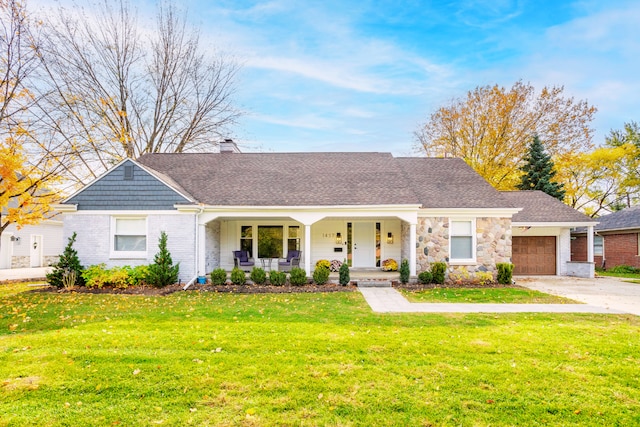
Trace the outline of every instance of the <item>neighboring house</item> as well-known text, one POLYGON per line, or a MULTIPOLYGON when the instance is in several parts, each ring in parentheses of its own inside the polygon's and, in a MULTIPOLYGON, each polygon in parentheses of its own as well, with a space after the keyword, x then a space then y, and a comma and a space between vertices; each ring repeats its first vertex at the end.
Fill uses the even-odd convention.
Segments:
MULTIPOLYGON (((635 206, 597 218, 598 224, 595 228, 595 234, 592 248, 596 267, 610 268, 621 265, 627 265, 640 268, 640 206, 635 206)), ((587 259, 587 230, 578 228, 572 234, 572 247, 573 258, 579 260, 587 259)))
POLYGON ((567 275, 585 277, 594 277, 594 263, 587 263, 587 253, 583 259, 577 260, 571 255, 571 229, 579 225, 585 228, 585 240, 587 232, 587 226, 593 228, 597 222, 542 191, 513 191, 501 193, 514 205, 523 209, 512 217, 512 261, 514 265, 514 275, 567 275))
MULTIPOLYGON (((180 280, 190 281, 219 267, 229 270, 233 267, 233 250, 248 250, 258 266, 274 264, 271 258, 284 257, 289 249, 302 250, 302 266, 310 276, 319 259, 347 260, 354 269, 375 269, 385 258, 408 259, 412 276, 438 261, 447 262, 450 271, 467 272, 485 271, 496 272, 496 263, 512 261, 512 219, 524 206, 496 190, 459 158, 394 158, 390 153, 240 153, 232 141, 221 143, 221 153, 145 154, 137 160, 126 159, 55 208, 64 213, 64 238, 77 231, 76 248, 83 264, 132 265, 152 262, 161 230, 166 231, 173 260, 180 263, 180 280)), ((594 225, 590 219, 573 215, 557 225, 558 229, 594 225)), ((558 240, 558 254, 569 253, 568 231, 553 230, 567 237, 558 240)), ((564 267, 567 257, 558 257, 555 274, 570 273, 564 267)), ((529 226, 544 233, 550 228, 546 220, 529 226)))
POLYGON ((36 225, 27 225, 18 230, 14 224, 10 224, 2 233, 0 245, 0 269, 35 267, 49 266, 59 261, 59 255, 64 251, 63 236, 63 222, 59 220, 50 220, 43 221, 36 225))

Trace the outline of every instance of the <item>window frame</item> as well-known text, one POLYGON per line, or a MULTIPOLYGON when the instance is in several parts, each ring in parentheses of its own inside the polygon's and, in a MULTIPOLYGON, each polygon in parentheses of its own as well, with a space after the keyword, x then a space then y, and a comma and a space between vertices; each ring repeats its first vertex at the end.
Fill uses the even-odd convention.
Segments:
POLYGON ((596 256, 604 256, 604 237, 600 235, 594 235, 593 244, 593 255, 596 256), (597 252, 596 249, 597 246, 595 241, 599 239, 601 243, 599 246, 600 246, 600 253, 597 252))
MULTIPOLYGON (((110 259, 147 259, 149 239, 148 228, 148 220, 147 216, 124 215, 113 215, 110 220, 110 259), (145 242, 145 251, 120 251, 116 250, 115 245, 116 236, 121 234, 116 234, 117 224, 117 220, 145 220, 145 226, 144 232, 145 242)), ((122 235, 140 236, 143 234, 123 234, 122 235)))
POLYGON ((449 218, 449 263, 454 265, 457 264, 474 264, 477 262, 476 253, 477 241, 476 218, 449 218), (471 258, 453 258, 453 237, 471 237, 471 258), (453 229, 453 223, 458 222, 470 223, 470 229, 471 227, 470 235, 454 234, 453 229))

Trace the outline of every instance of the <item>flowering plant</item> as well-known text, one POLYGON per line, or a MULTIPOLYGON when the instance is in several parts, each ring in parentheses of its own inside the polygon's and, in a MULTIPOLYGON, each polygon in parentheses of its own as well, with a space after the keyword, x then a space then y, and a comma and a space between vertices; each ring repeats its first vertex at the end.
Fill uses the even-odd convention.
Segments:
POLYGON ((316 262, 316 268, 319 267, 323 267, 329 270, 331 265, 330 261, 329 261, 325 259, 322 259, 316 262))
POLYGON ((398 264, 396 260, 392 259, 387 259, 383 261, 382 262, 382 270, 385 271, 397 271, 398 269, 398 264))

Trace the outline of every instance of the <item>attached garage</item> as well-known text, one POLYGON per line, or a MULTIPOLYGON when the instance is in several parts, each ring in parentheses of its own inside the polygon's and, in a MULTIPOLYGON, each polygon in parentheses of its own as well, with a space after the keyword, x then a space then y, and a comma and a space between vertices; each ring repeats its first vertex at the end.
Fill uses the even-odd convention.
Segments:
POLYGON ((512 252, 511 260, 514 265, 514 275, 571 275, 581 277, 594 277, 594 265, 592 261, 580 263, 571 261, 571 229, 579 227, 587 227, 592 230, 595 224, 594 220, 577 211, 555 198, 548 195, 541 191, 509 191, 500 193, 514 205, 523 209, 512 217, 512 252))
POLYGON ((512 257, 515 275, 556 275, 556 236, 514 236, 512 240, 512 257))

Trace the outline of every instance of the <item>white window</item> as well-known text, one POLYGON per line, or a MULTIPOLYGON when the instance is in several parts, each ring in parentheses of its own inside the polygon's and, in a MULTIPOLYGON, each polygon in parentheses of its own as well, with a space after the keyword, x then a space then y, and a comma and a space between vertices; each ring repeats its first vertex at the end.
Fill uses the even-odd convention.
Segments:
POLYGON ((112 217, 111 226, 111 257, 116 258, 147 258, 147 226, 145 217, 112 217))
POLYGON ((603 236, 600 236, 596 235, 595 234, 593 243, 594 247, 594 256, 603 256, 603 246, 604 242, 603 240, 603 236))
POLYGON ((471 220, 452 220, 450 223, 450 262, 475 262, 475 221, 471 220))

